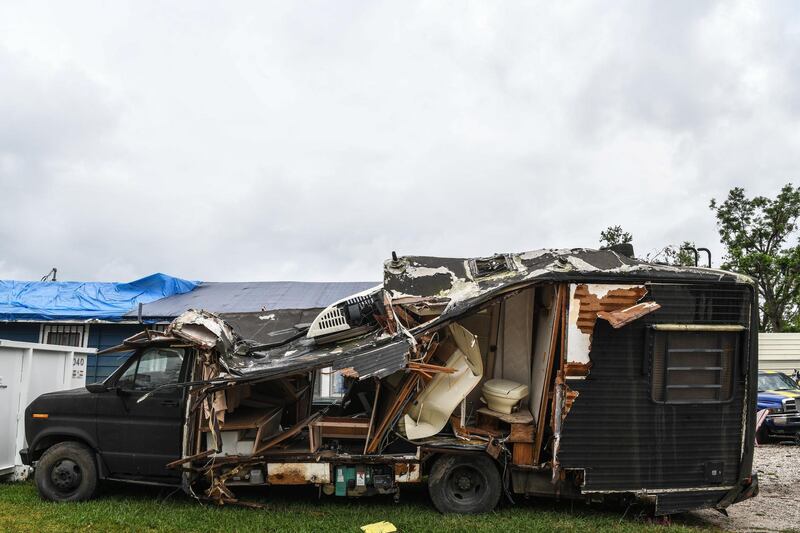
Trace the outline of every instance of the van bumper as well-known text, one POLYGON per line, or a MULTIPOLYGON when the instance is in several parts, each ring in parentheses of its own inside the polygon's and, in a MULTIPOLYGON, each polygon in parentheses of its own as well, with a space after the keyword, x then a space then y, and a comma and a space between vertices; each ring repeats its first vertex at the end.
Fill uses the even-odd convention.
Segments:
POLYGON ((734 504, 757 496, 759 492, 758 477, 757 473, 753 473, 750 479, 750 482, 741 485, 741 490, 736 496, 731 503, 734 504))
POLYGON ((660 516, 696 510, 712 508, 723 511, 731 505, 752 498, 758 494, 758 480, 755 474, 749 478, 728 489, 714 490, 693 490, 662 493, 656 495, 655 515, 660 516))
POLYGON ((23 448, 25 449, 20 450, 19 454, 21 459, 22 464, 29 466, 31 466, 30 456, 28 448, 23 448))

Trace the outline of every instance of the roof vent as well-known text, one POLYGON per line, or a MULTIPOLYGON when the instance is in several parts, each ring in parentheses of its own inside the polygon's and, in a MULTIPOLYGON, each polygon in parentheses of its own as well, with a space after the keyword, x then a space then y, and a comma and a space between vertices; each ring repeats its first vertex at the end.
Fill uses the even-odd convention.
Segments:
POLYGON ((514 265, 508 254, 496 254, 490 257, 470 259, 469 264, 474 278, 480 278, 514 270, 514 265))
MULTIPOLYGON (((373 315, 377 312, 381 312, 377 308, 376 296, 382 289, 382 284, 336 302, 327 307, 314 319, 307 333, 307 338, 315 338, 354 329, 360 330, 371 325, 374 321, 373 315)), ((383 299, 379 295, 378 300, 383 299)))

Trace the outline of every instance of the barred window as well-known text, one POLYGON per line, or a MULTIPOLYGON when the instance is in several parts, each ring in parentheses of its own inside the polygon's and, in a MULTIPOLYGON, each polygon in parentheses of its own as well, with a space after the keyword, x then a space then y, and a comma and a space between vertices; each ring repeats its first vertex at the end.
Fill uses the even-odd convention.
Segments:
POLYGON ((676 328, 672 330, 656 330, 651 332, 652 390, 652 399, 657 402, 670 404, 691 403, 716 403, 728 401, 732 398, 734 373, 740 333, 736 331, 726 331, 717 329, 701 330, 680 330, 676 328))
POLYGON ((47 324, 42 326, 40 337, 41 343, 65 346, 86 347, 86 332, 87 326, 83 325, 61 324, 47 324))

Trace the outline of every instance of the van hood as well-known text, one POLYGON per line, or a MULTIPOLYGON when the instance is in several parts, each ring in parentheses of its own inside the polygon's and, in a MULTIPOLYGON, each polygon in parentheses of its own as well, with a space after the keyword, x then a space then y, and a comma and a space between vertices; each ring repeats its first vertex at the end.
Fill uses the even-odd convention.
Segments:
POLYGON ((47 412, 67 412, 75 407, 75 401, 81 401, 92 397, 93 393, 89 392, 85 387, 78 387, 80 388, 50 392, 42 394, 33 400, 26 409, 26 416, 30 416, 27 413, 33 409, 40 410, 44 410, 47 412))
POLYGON ((778 390, 760 391, 758 394, 758 398, 759 402, 781 403, 784 399, 789 398, 797 399, 800 398, 800 389, 795 390, 778 390))

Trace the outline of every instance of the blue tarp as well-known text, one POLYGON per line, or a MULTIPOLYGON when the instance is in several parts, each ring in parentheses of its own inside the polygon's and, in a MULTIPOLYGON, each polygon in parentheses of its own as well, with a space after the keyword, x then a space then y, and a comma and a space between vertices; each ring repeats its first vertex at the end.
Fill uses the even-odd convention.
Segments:
POLYGON ((166 297, 189 292, 196 288, 199 283, 157 273, 129 283, 97 282, 46 282, 0 281, 0 320, 84 320, 89 319, 114 320, 122 319, 125 314, 135 309, 138 303, 148 303, 166 297))

